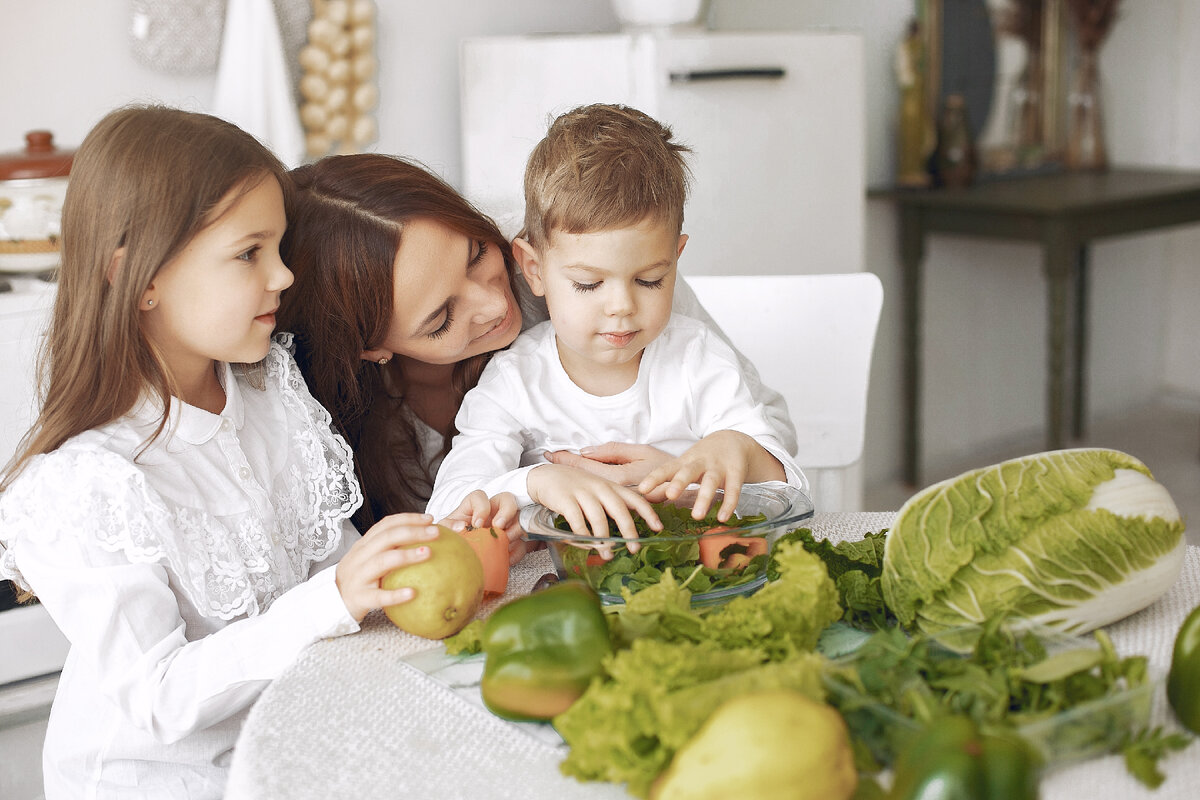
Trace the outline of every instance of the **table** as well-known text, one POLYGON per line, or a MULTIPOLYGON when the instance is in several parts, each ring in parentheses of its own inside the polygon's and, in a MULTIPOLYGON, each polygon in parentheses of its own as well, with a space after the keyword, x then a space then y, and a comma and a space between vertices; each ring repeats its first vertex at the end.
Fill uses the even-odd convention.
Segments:
MULTIPOLYGON (((434 644, 398 631, 379 613, 373 613, 357 634, 315 643, 264 692, 248 716, 233 758, 226 800, 249 798, 321 798, 399 797, 477 800, 628 800, 622 785, 581 782, 562 776, 557 768, 566 750, 530 733, 528 727, 502 721, 400 659, 434 644)), ((1147 790, 1127 775, 1120 757, 1097 759, 1049 773, 1042 782, 1042 800, 1180 800, 1193 797, 1200 782, 1200 743, 1164 761, 1168 779, 1158 791, 1147 790)), ((1200 548, 1189 547, 1183 573, 1173 589, 1152 607, 1107 629, 1121 654, 1148 654, 1153 669, 1166 671, 1175 634, 1185 615, 1200 599, 1200 548)), ((889 526, 893 513, 818 513, 809 525, 817 536, 841 541, 889 526)), ((525 593, 551 566, 545 550, 529 555, 513 570, 507 597, 491 603, 484 613, 506 599, 525 593)), ((1160 688, 1153 704, 1155 725, 1169 719, 1164 690, 1160 688)))
POLYGON ((904 376, 904 479, 913 486, 921 485, 921 382, 922 266, 926 238, 935 232, 1036 242, 1042 247, 1047 289, 1048 326, 1046 440, 1047 449, 1059 449, 1064 443, 1064 410, 1069 398, 1066 377, 1067 350, 1070 344, 1073 376, 1070 394, 1072 436, 1079 437, 1084 430, 1087 333, 1087 298, 1089 243, 1100 238, 1138 233, 1175 225, 1200 222, 1200 172, 1141 169, 1115 169, 1105 172, 1066 172, 983 182, 963 190, 877 190, 868 196, 893 200, 898 206, 902 280, 904 376))

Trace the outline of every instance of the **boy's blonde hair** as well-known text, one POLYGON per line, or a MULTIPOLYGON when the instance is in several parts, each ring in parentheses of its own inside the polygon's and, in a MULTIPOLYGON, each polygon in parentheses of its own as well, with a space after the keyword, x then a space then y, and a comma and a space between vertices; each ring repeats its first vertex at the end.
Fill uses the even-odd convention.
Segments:
POLYGON ((555 232, 586 233, 633 225, 647 219, 666 223, 681 231, 690 175, 684 156, 692 150, 673 140, 672 130, 639 110, 620 105, 594 104, 570 110, 555 119, 528 159, 524 178, 525 212, 523 236, 536 250, 548 247, 555 232))
MULTIPOLYGON (((131 106, 108 113, 86 136, 73 161, 62 216, 62 246, 57 295, 47 338, 40 354, 38 374, 42 397, 41 412, 0 481, 1 491, 33 456, 55 450, 69 438, 123 416, 144 396, 158 397, 164 410, 177 391, 169 368, 142 331, 139 307, 142 296, 160 268, 175 258, 198 233, 213 223, 231 206, 226 197, 240 197, 266 179, 276 178, 287 198, 291 181, 282 163, 251 135, 217 117, 158 106, 131 106)), ((154 436, 163 431, 165 413, 154 436)))

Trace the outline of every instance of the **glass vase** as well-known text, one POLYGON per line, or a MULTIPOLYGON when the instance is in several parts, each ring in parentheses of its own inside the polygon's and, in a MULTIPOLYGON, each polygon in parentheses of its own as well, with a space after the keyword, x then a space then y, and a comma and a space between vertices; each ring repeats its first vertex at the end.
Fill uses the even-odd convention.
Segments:
POLYGON ((1083 50, 1080 55, 1068 94, 1066 163, 1069 168, 1081 170, 1103 170, 1107 168, 1108 162, 1104 125, 1101 84, 1097 54, 1095 50, 1083 50))

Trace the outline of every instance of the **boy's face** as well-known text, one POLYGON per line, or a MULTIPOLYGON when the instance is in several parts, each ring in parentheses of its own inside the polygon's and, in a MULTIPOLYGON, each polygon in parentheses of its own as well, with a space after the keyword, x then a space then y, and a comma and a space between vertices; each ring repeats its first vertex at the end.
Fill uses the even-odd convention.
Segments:
POLYGON ((555 329, 560 359, 571 378, 586 389, 604 384, 603 375, 617 372, 619 384, 614 391, 632 384, 643 349, 663 331, 670 317, 678 260, 688 236, 676 234, 673 225, 647 220, 633 226, 582 234, 553 233, 547 247, 539 253, 523 240, 514 241, 514 251, 533 293, 545 297, 555 329))

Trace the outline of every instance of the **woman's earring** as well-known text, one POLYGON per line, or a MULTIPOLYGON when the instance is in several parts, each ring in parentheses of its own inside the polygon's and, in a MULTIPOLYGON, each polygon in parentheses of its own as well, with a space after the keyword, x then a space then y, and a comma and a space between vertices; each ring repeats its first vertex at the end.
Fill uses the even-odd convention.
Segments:
POLYGON ((152 299, 147 299, 146 304, 147 307, 151 307, 153 306, 155 301, 152 299))
POLYGON ((385 356, 378 359, 377 363, 382 366, 388 364, 391 358, 385 356))

